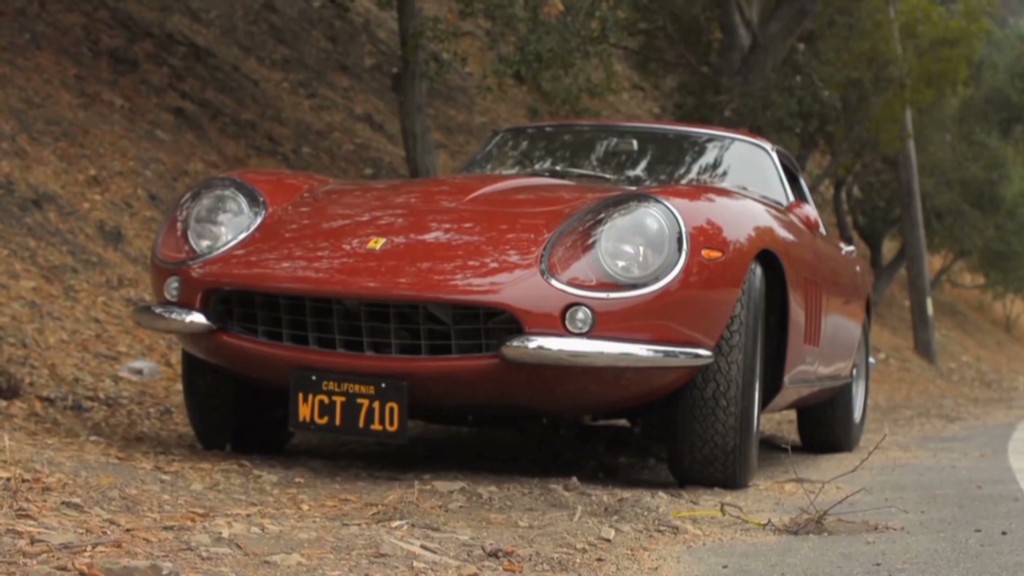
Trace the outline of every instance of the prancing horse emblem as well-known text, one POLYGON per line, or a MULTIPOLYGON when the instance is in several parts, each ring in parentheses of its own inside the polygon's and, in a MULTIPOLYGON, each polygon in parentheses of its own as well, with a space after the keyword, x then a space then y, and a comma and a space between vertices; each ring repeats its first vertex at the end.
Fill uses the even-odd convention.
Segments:
POLYGON ((366 246, 367 249, 377 251, 381 250, 386 243, 388 238, 380 237, 372 237, 366 246))

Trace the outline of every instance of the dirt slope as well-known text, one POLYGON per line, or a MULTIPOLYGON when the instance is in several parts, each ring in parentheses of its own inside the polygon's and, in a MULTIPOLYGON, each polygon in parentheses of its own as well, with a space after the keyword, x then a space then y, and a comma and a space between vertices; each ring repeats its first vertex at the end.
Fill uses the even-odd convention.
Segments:
MULTIPOLYGON (((147 300, 145 268, 153 236, 165 210, 189 184, 220 171, 245 167, 285 167, 353 178, 397 176, 404 171, 390 78, 396 62, 394 20, 368 0, 345 2, 267 1, 245 10, 230 1, 143 2, 62 0, 49 2, 13 1, 0 6, 0 200, 0 251, 8 271, 0 279, 4 366, 28 384, 31 395, 70 406, 89 405, 94 384, 108 384, 114 395, 121 392, 111 379, 119 364, 138 357, 152 358, 172 369, 176 362, 172 341, 139 331, 126 320, 131 303, 147 300)), ((496 101, 478 98, 472 72, 461 72, 436 89, 432 116, 445 170, 464 161, 497 125, 525 121, 523 109, 507 91, 496 101)), ((628 92, 616 97, 625 113, 610 107, 612 116, 644 115, 645 108, 628 92)))
MULTIPOLYGON (((661 466, 622 431, 607 431, 604 440, 429 430, 409 447, 391 450, 359 445, 326 446, 308 439, 280 460, 252 460, 198 452, 186 427, 177 380, 175 340, 135 329, 126 316, 132 304, 149 299, 145 269, 150 245, 163 212, 186 185, 218 171, 242 167, 291 167, 350 177, 399 176, 403 166, 389 78, 395 62, 393 19, 368 0, 350 2, 269 0, 241 9, 228 0, 165 2, 7 0, 0 8, 0 304, 0 396, 21 390, 20 398, 0 402, 0 574, 45 573, 104 559, 162 560, 188 573, 290 574, 461 573, 513 571, 592 574, 677 573, 663 550, 728 537, 764 537, 763 530, 718 519, 672 519, 675 512, 713 509, 724 496, 716 491, 673 491, 661 466), (140 358, 155 360, 163 370, 157 380, 136 382, 117 375, 122 364, 140 358)), ((879 363, 871 438, 886 430, 904 433, 970 418, 1022 389, 1021 343, 1000 333, 992 319, 959 296, 938 299, 944 366, 939 372, 918 362, 906 347, 907 310, 898 287, 881 313, 875 342, 879 363)), ((446 169, 458 164, 498 125, 525 120, 525 107, 508 91, 495 101, 476 98, 472 73, 454 76, 437 90, 432 113, 446 169)), ((776 458, 757 487, 733 498, 748 510, 778 514, 798 494, 784 482, 789 468, 776 458)), ((655 117, 657 103, 626 90, 604 108, 608 117, 655 117)), ((774 432, 792 435, 791 420, 786 415, 772 420, 774 432)), ((847 466, 849 457, 808 461, 806 466, 847 466)))

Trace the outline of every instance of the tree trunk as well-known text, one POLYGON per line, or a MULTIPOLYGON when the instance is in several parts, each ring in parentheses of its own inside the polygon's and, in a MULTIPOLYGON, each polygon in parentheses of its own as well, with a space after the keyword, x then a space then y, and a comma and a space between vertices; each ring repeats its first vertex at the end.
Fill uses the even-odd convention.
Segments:
POLYGON ((721 41, 715 63, 724 98, 724 111, 719 122, 726 125, 743 124, 744 119, 731 117, 731 108, 751 90, 763 90, 819 10, 822 0, 788 0, 770 3, 759 0, 720 0, 718 18, 721 35, 721 41))
MULTIPOLYGON (((905 102, 904 121, 906 148, 900 157, 900 170, 903 187, 903 233, 907 256, 908 285, 910 294, 914 346, 917 354, 935 366, 938 362, 938 357, 928 265, 928 256, 923 217, 912 110, 909 101, 905 102)), ((909 98, 908 74, 904 63, 894 0, 889 0, 890 14, 897 53, 900 62, 904 85, 904 97, 909 98)))
POLYGON ((437 156, 427 112, 427 80, 425 68, 426 53, 422 25, 422 16, 414 0, 397 0, 397 11, 400 47, 400 68, 395 78, 394 86, 399 102, 399 117, 408 173, 411 178, 430 177, 438 174, 437 156))
POLYGON ((895 256, 887 263, 881 265, 881 249, 878 250, 879 255, 876 260, 875 252, 872 250, 872 262, 874 271, 874 279, 872 289, 872 307, 877 310, 880 307, 886 293, 899 272, 906 263, 907 257, 905 246, 901 247, 895 256), (877 263, 878 267, 873 266, 877 263))
POLYGON ((952 271, 956 264, 963 260, 963 256, 959 255, 954 255, 942 264, 942 265, 932 278, 930 284, 931 290, 935 291, 939 289, 948 275, 952 271))
POLYGON ((835 182, 833 194, 833 203, 841 240, 848 244, 854 244, 855 241, 854 232, 851 225, 849 211, 847 203, 847 188, 851 180, 849 176, 843 176, 835 182))
POLYGON ((728 77, 735 75, 740 70, 744 56, 749 49, 753 38, 752 33, 744 19, 740 0, 723 0, 720 6, 719 23, 722 33, 722 44, 719 51, 718 64, 718 71, 721 76, 728 77))
POLYGON ((773 11, 758 29, 742 66, 742 75, 748 79, 747 83, 755 86, 766 80, 781 64, 807 26, 816 17, 821 5, 821 0, 789 0, 776 3, 773 11))

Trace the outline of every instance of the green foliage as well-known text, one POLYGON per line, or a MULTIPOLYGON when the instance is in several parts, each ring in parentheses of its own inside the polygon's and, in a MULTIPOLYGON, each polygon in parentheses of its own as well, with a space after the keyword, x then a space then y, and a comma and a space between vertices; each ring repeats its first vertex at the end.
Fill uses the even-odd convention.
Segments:
POLYGON ((1000 214, 996 218, 988 220, 989 229, 985 235, 986 241, 980 242, 977 251, 968 262, 969 269, 985 278, 985 284, 988 290, 997 297, 1011 295, 1024 296, 1024 236, 1020 233, 1024 224, 1024 190, 1019 187, 1005 197, 1000 214))
POLYGON ((963 122, 969 125, 985 125, 1007 141, 1024 142, 1024 27, 1012 27, 1003 31, 986 47, 981 64, 974 71, 972 80, 975 87, 964 99, 963 122))
POLYGON ((927 196, 929 232, 932 248, 966 260, 968 267, 986 278, 986 283, 997 295, 1024 294, 1024 213, 1024 142, 1020 139, 1024 126, 1024 35, 1019 29, 1009 28, 993 36, 982 57, 970 73, 969 89, 944 107, 930 110, 922 129, 922 177, 927 196))
POLYGON ((987 130, 956 128, 945 130, 937 118, 933 124, 923 123, 920 152, 922 188, 926 191, 928 235, 932 251, 946 252, 955 257, 966 258, 977 254, 980 247, 992 240, 993 221, 1002 217, 1008 201, 1010 190, 1005 184, 1009 175, 1010 161, 1007 148, 1004 142, 987 130))
POLYGON ((916 107, 925 106, 960 90, 967 80, 973 64, 980 55, 984 42, 989 39, 994 29, 990 17, 993 0, 957 0, 953 2, 939 2, 935 0, 901 0, 899 4, 900 30, 903 41, 904 54, 910 73, 911 104, 916 107))
POLYGON ((903 60, 908 72, 908 93, 904 85, 889 10, 889 0, 866 0, 843 10, 824 11, 808 43, 813 55, 809 63, 810 73, 820 80, 826 109, 832 113, 826 125, 830 148, 877 150, 884 154, 895 154, 904 144, 903 115, 908 99, 913 108, 919 109, 958 95, 965 87, 969 73, 991 31, 987 10, 992 0, 960 0, 940 3, 935 0, 903 0, 898 3, 898 18, 903 60))
POLYGON ((998 214, 987 221, 989 228, 985 236, 985 241, 979 243, 976 255, 970 261, 971 269, 984 276, 988 289, 998 297, 1013 295, 1019 296, 1024 295, 1024 236, 1021 232, 1024 228, 1024 170, 1021 166, 1024 161, 1024 155, 1018 150, 1011 161, 1011 172, 1002 189, 1002 200, 998 214))
POLYGON ((877 272, 885 263, 881 259, 885 240, 900 223, 900 213, 901 195, 897 160, 893 157, 873 157, 860 166, 855 186, 849 197, 850 212, 856 232, 871 250, 872 266, 877 272))
POLYGON ((499 2, 482 2, 478 0, 456 0, 459 18, 485 23, 486 29, 486 44, 494 58, 494 67, 488 71, 492 79, 501 82, 511 81, 527 87, 537 98, 533 114, 549 113, 559 115, 588 113, 587 100, 604 96, 614 89, 617 79, 611 45, 618 40, 622 14, 615 0, 503 0, 499 2))

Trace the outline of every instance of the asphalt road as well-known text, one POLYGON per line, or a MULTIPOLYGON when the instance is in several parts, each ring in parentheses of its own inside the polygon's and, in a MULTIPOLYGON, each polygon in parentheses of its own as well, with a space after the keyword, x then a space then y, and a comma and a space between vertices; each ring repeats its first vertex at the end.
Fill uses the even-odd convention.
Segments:
POLYGON ((934 457, 875 469, 866 483, 870 491, 858 499, 858 508, 895 507, 872 514, 872 519, 903 526, 901 531, 849 535, 780 537, 766 542, 720 544, 687 551, 682 559, 687 574, 783 576, 863 575, 1024 576, 1024 423, 1019 426, 1011 425, 979 427, 968 432, 925 440, 922 447, 934 457))

